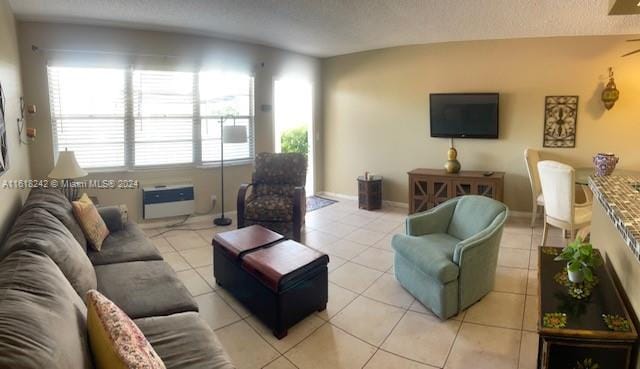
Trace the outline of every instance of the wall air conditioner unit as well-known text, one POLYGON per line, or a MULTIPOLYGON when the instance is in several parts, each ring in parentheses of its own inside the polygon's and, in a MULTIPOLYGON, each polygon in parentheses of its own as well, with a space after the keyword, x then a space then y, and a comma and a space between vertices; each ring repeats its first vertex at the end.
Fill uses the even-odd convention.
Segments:
POLYGON ((143 187, 143 219, 154 219, 193 214, 195 210, 194 191, 194 186, 191 184, 185 184, 181 185, 160 185, 143 187))

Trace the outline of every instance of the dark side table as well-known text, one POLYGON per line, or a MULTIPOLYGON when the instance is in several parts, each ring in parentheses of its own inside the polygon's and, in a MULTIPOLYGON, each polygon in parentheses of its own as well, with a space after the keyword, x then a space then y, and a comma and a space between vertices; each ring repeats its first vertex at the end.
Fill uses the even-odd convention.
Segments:
POLYGON ((366 180, 364 176, 358 176, 358 199, 360 209, 373 210, 380 209, 382 206, 382 186, 383 176, 370 176, 366 180))
POLYGON ((577 284, 568 281, 566 263, 552 260, 560 253, 561 248, 551 247, 540 247, 539 256, 539 311, 538 324, 539 342, 538 369, 569 369, 574 368, 623 369, 630 368, 632 350, 638 336, 633 323, 606 267, 602 265, 594 271, 594 281, 577 284))

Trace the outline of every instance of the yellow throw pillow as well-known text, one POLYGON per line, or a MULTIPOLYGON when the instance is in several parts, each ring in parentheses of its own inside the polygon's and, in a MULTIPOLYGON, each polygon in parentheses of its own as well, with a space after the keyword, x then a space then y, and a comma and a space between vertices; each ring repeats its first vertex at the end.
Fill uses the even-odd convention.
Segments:
POLYGON ((99 214, 93 203, 86 193, 84 193, 79 200, 72 202, 74 216, 80 225, 86 237, 90 244, 96 251, 100 251, 104 239, 109 235, 109 231, 105 223, 99 214))
POLYGON ((164 363, 149 343, 143 334, 133 321, 119 308, 111 301, 96 290, 89 290, 85 297, 87 308, 87 323, 91 348, 96 369, 166 369, 164 363))

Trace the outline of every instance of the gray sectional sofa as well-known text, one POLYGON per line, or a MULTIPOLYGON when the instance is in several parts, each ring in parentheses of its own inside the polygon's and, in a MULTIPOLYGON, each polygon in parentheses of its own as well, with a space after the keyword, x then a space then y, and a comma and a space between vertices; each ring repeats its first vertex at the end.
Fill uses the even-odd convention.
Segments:
POLYGON ((124 222, 117 207, 106 207, 98 209, 111 233, 99 253, 87 248, 87 241, 73 215, 70 203, 62 193, 54 190, 32 190, 5 241, 0 247, 0 368, 93 368, 86 326, 86 307, 82 299, 89 289, 97 289, 120 307, 135 321, 169 369, 233 369, 214 333, 199 316, 197 304, 152 243, 134 223, 124 222))

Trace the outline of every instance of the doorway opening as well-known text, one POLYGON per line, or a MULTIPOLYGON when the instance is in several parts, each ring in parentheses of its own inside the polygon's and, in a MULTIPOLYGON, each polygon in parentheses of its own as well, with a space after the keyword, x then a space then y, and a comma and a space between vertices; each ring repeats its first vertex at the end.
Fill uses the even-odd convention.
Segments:
POLYGON ((298 79, 285 78, 274 81, 274 110, 275 152, 300 152, 306 154, 308 163, 305 191, 307 196, 311 196, 315 194, 314 178, 313 135, 312 84, 307 81, 298 79))

